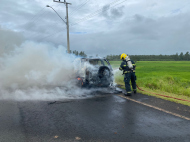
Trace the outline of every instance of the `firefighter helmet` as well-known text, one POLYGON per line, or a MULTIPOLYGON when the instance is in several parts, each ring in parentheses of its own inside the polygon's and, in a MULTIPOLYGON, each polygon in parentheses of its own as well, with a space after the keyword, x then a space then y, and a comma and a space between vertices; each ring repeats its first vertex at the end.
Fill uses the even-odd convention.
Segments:
POLYGON ((121 53, 120 59, 123 60, 128 56, 124 53, 122 55, 121 53))

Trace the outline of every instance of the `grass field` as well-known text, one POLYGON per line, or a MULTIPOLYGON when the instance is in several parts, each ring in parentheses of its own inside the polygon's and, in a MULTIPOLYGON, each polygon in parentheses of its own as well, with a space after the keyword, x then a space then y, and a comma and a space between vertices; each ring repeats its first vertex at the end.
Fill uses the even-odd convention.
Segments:
MULTIPOLYGON (((175 97, 182 98, 190 99, 190 62, 188 61, 139 61, 137 62, 136 63, 136 70, 137 82, 138 86, 144 89, 150 90, 155 93, 161 93, 168 94, 175 97)), ((116 83, 123 85, 124 85, 123 79, 122 72, 117 72, 115 75, 115 79, 116 83)), ((113 68, 119 68, 121 61, 111 61, 110 63, 111 63, 113 68)))

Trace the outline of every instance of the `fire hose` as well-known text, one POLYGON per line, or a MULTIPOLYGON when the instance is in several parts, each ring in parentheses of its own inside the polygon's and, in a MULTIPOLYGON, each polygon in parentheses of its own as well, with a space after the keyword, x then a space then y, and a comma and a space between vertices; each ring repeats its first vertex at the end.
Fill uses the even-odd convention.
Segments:
POLYGON ((182 101, 190 102, 189 100, 182 99, 178 98, 165 95, 155 93, 147 91, 144 90, 139 87, 137 86, 139 85, 136 85, 139 90, 153 94, 160 96, 174 99, 182 101))

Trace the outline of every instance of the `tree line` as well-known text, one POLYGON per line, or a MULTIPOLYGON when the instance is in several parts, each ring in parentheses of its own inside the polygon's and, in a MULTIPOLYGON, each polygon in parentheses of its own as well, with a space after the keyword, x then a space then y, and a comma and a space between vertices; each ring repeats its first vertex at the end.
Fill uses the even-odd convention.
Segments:
MULTIPOLYGON (((180 54, 177 53, 173 55, 161 55, 163 54, 157 55, 129 55, 132 60, 137 61, 190 61, 190 53, 188 51, 184 54, 182 51, 180 54)), ((84 51, 80 51, 80 52, 75 50, 73 51, 70 50, 70 53, 75 55, 76 56, 83 57, 87 57, 87 55, 84 51)), ((119 61, 120 59, 120 55, 107 55, 106 58, 111 61, 119 61)))
MULTIPOLYGON (((137 61, 190 61, 190 53, 188 52, 185 53, 185 55, 182 51, 180 54, 177 53, 173 55, 160 55, 162 54, 158 55, 129 55, 132 60, 137 61)), ((106 58, 111 61, 116 61, 120 60, 120 55, 107 55, 107 57, 106 58)))

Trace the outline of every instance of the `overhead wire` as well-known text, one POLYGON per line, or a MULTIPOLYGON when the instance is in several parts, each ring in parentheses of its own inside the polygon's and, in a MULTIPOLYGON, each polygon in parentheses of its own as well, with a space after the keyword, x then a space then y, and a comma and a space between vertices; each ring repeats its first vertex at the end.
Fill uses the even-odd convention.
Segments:
MULTIPOLYGON (((83 18, 77 22, 73 24, 69 25, 72 26, 73 26, 81 22, 83 22, 89 19, 90 18, 94 17, 95 16, 100 13, 107 10, 120 4, 128 0, 124 0, 117 4, 114 4, 119 1, 121 0, 116 0, 107 5, 111 6, 107 9, 105 9, 102 11, 102 9, 103 7, 94 12, 83 18)), ((61 32, 56 32, 58 33, 52 34, 54 35, 59 33, 61 32)), ((48 36, 46 36, 48 37, 52 36, 50 35, 48 36)), ((45 38, 47 37, 44 38, 42 39, 46 39, 45 38)))
MULTIPOLYGON (((47 16, 47 14, 45 14, 45 11, 43 11, 46 7, 43 7, 35 16, 33 16, 31 23, 35 23, 35 21, 39 20, 43 16, 43 18, 47 16), (42 11, 44 12, 41 14, 42 15, 37 17, 37 14, 39 14, 42 11), (44 14, 45 14, 45 15, 44 14), (37 18, 36 17, 37 17, 37 18)), ((84 6, 87 2, 91 0, 86 0, 85 2, 78 6, 77 9, 72 12, 76 12, 76 10, 80 9, 81 7, 84 6)), ((44 37, 44 38, 41 38, 43 39, 52 36, 52 34, 49 35, 44 37)), ((30 36, 37 37, 35 35, 37 35, 38 33, 35 33, 30 36)), ((63 31, 60 31, 60 32, 56 32, 59 33, 63 31)), ((51 7, 54 7, 55 5, 52 6, 51 7)), ((56 7, 61 5, 57 5, 56 7)), ((63 29, 66 30, 66 28, 63 29)), ((54 33, 53 35, 55 35, 54 33)))
POLYGON ((66 28, 62 31, 60 31, 53 34, 50 34, 42 38, 39 39, 42 40, 54 35, 55 35, 62 32, 66 30, 68 28, 66 28))
POLYGON ((71 12, 69 15, 71 18, 74 12, 75 13, 81 8, 89 2, 91 0, 86 0, 85 2, 80 5, 75 9, 72 11, 71 12))
POLYGON ((33 21, 37 15, 38 14, 42 11, 43 11, 45 7, 42 8, 38 11, 39 12, 35 14, 31 19, 32 23, 33 21))
POLYGON ((90 0, 86 0, 86 1, 77 7, 72 11, 69 13, 69 18, 71 22, 72 24, 72 22, 74 18, 75 17, 73 17, 76 12, 80 11, 80 9, 86 5, 90 0))
MULTIPOLYGON (((79 9, 90 1, 91 0, 86 0, 85 2, 80 5, 75 9, 72 11, 71 12, 69 15, 70 17, 70 20, 74 12, 75 14, 79 9)), ((48 35, 40 39, 42 40, 51 36, 52 36, 52 34, 50 35, 48 35)), ((55 32, 57 33, 53 34, 54 35, 55 35, 62 32, 66 30, 66 27, 63 31, 55 32)))
MULTIPOLYGON (((46 17, 47 17, 47 13, 44 13, 47 11, 45 11, 40 15, 42 16, 37 17, 36 21, 37 20, 40 21, 40 19, 43 15, 43 18, 46 17)), ((38 35, 38 33, 34 33, 30 36, 37 37, 34 35, 38 35)), ((58 7, 60 5, 55 5, 57 6, 53 5, 52 7, 55 7, 53 6, 58 7)), ((44 8, 45 8, 45 7, 44 6, 44 8)), ((34 24, 34 21, 33 22, 34 24)))
MULTIPOLYGON (((79 23, 83 22, 99 14, 102 12, 107 11, 107 10, 112 8, 118 5, 119 5, 124 2, 128 0, 122 0, 124 1, 118 0, 116 0, 106 5, 110 6, 109 7, 103 10, 103 7, 100 8, 94 12, 90 14, 85 17, 82 18, 78 21, 69 25, 69 26, 73 26, 78 24, 79 23), (116 3, 120 1, 121 1, 120 3, 116 3)), ((49 37, 53 35, 55 35, 62 32, 66 30, 66 28, 62 31, 60 31, 53 34, 48 35, 40 39, 41 40, 42 40, 49 37)))
POLYGON ((74 23, 73 22, 71 26, 75 25, 81 22, 83 22, 101 13, 102 12, 107 11, 107 10, 112 8, 128 0, 124 0, 119 3, 115 4, 117 2, 121 0, 115 0, 115 1, 107 5, 110 7, 103 9, 102 10, 103 7, 90 14, 85 17, 81 18, 81 19, 74 23))
POLYGON ((72 18, 73 20, 72 15, 75 13, 81 8, 89 2, 91 0, 86 0, 85 2, 81 4, 72 11, 69 13, 69 17, 70 21, 72 18))
MULTIPOLYGON (((31 18, 30 23, 34 23, 36 20, 40 18, 41 17, 37 15, 40 14, 43 10, 43 14, 42 12, 41 16, 46 12, 44 11, 46 7, 44 7, 40 9, 39 12, 38 12, 31 18), (37 16, 38 16, 38 17, 37 18, 37 16)), ((59 6, 58 4, 56 7, 59 6)), ((53 6, 55 6, 54 4, 53 6)))
MULTIPOLYGON (((30 19, 28 23, 32 23, 34 25, 36 20, 39 19, 43 14, 44 16, 45 10, 44 12, 45 7, 44 7, 38 12, 30 19), (42 15, 39 16, 40 13, 42 15), (41 12, 42 12, 43 13, 41 13, 41 12)), ((34 33, 30 36, 33 36, 37 34, 38 33, 34 33)), ((27 24, 26 22, 25 24, 27 24)))

